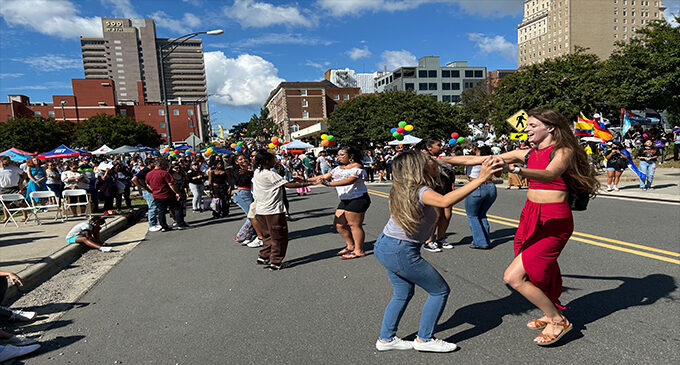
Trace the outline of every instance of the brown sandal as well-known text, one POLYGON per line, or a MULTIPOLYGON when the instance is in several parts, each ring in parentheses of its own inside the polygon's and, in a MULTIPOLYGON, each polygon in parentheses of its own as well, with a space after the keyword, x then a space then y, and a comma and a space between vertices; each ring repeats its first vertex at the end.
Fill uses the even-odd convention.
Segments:
POLYGON ((546 346, 554 344, 573 328, 573 326, 566 318, 562 317, 561 321, 551 322, 552 326, 558 326, 562 328, 561 332, 557 335, 546 334, 542 332, 534 339, 534 344, 541 346, 546 346), (541 340, 544 342, 537 342, 537 340, 541 340))
POLYGON ((534 319, 527 323, 527 328, 534 330, 540 330, 546 327, 548 323, 547 321, 544 321, 540 319, 534 319))

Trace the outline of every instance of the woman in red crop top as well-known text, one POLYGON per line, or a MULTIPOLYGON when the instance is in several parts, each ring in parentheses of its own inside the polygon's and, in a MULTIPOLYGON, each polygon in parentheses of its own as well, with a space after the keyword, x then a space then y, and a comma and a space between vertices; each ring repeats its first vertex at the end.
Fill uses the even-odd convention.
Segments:
MULTIPOLYGON (((563 316, 561 310, 566 308, 558 301, 562 290, 562 281, 557 259, 573 231, 573 219, 568 202, 569 190, 573 193, 586 192, 593 195, 599 186, 589 165, 584 150, 580 148, 569 126, 568 120, 557 111, 546 109, 530 110, 525 131, 528 135, 528 141, 536 147, 527 155, 527 150, 515 150, 498 156, 504 164, 504 170, 513 172, 529 180, 529 188, 525 205, 522 211, 514 242, 515 258, 505 271, 504 280, 526 298, 544 312, 545 316, 531 321, 526 325, 531 329, 544 329, 533 341, 538 345, 545 346, 556 342, 572 328, 572 324, 563 316), (526 169, 515 163, 526 164, 526 169)), ((452 164, 480 164, 479 158, 472 156, 454 156, 443 159, 452 164)))

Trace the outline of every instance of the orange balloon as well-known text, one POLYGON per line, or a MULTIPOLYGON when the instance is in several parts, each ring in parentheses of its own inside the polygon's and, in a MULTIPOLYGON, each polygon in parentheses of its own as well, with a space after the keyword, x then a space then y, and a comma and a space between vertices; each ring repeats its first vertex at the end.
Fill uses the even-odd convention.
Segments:
POLYGON ((330 142, 327 140, 322 140, 321 143, 322 146, 328 146, 330 142))
POLYGON ((233 143, 229 146, 233 149, 235 149, 237 146, 237 144, 235 143, 233 143))

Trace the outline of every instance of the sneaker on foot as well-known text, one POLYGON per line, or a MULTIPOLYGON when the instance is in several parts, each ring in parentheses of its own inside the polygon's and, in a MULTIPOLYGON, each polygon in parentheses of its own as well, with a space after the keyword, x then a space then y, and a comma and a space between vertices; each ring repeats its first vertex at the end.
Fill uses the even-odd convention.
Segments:
POLYGON ((21 346, 19 347, 11 345, 6 345, 0 352, 0 362, 3 362, 7 360, 23 356, 32 352, 40 348, 40 344, 33 344, 35 345, 21 346))
POLYGON ((406 350, 413 349, 413 341, 405 341, 395 336, 394 336, 390 342, 382 342, 379 338, 376 342, 376 348, 378 351, 399 350, 406 350))
POLYGON ((424 249, 431 252, 442 252, 442 249, 441 249, 436 241, 432 241, 428 243, 427 242, 424 246, 424 249))
POLYGON ((105 247, 100 247, 99 251, 104 252, 110 252, 112 251, 112 247, 107 247, 103 246, 105 247))
POLYGON ((608 186, 606 190, 607 192, 611 192, 612 191, 612 187, 610 186, 608 186))
POLYGON ((274 263, 270 263, 270 264, 264 267, 271 271, 277 271, 282 270, 282 269, 287 267, 288 266, 283 263, 275 264, 274 263))
POLYGON ((148 231, 151 232, 157 232, 161 230, 161 227, 159 226, 152 226, 148 228, 148 231))
POLYGON ((256 263, 256 264, 261 265, 269 265, 269 259, 258 257, 256 263))
POLYGON ((616 186, 614 186, 613 189, 615 191, 619 191, 620 189, 616 186))
POLYGON ((4 340, 0 340, 0 344, 3 345, 24 346, 32 345, 37 343, 36 339, 26 337, 22 335, 16 335, 8 339, 4 340))
POLYGON ((443 240, 438 242, 441 247, 441 248, 446 249, 452 249, 455 247, 450 243, 447 242, 443 240))
POLYGON ((1 309, 12 312, 9 319, 11 320, 18 321, 32 321, 36 314, 36 312, 30 311, 26 311, 15 309, 7 308, 9 307, 0 306, 1 309))
POLYGON ((173 222, 172 225, 172 227, 177 227, 178 223, 177 225, 177 222, 173 222))
POLYGON ((165 228, 166 227, 160 229, 161 232, 167 232, 172 231, 172 228, 169 227, 165 228))
POLYGON ((447 342, 433 337, 430 341, 424 342, 419 342, 417 339, 413 341, 413 348, 418 351, 429 352, 441 352, 439 353, 447 352, 451 352, 457 350, 457 345, 453 343, 447 342))
POLYGON ((255 248, 263 246, 263 243, 261 239, 257 238, 251 242, 247 244, 248 247, 255 248))

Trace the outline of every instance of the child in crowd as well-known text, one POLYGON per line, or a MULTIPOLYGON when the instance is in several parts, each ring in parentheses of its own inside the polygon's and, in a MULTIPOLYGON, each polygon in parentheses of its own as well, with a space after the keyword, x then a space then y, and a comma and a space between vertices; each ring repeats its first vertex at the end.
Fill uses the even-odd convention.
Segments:
POLYGON ((80 223, 74 226, 66 235, 66 242, 70 244, 77 243, 83 244, 88 247, 104 252, 109 252, 113 249, 110 247, 103 247, 107 244, 100 239, 100 233, 101 227, 104 223, 104 219, 98 216, 90 219, 89 221, 80 223))
MULTIPOLYGON (((305 195, 312 190, 307 186, 303 186, 296 189, 298 195, 305 195)), ((302 171, 296 171, 295 173, 295 177, 297 180, 301 180, 304 181, 305 179, 304 175, 302 171)))

